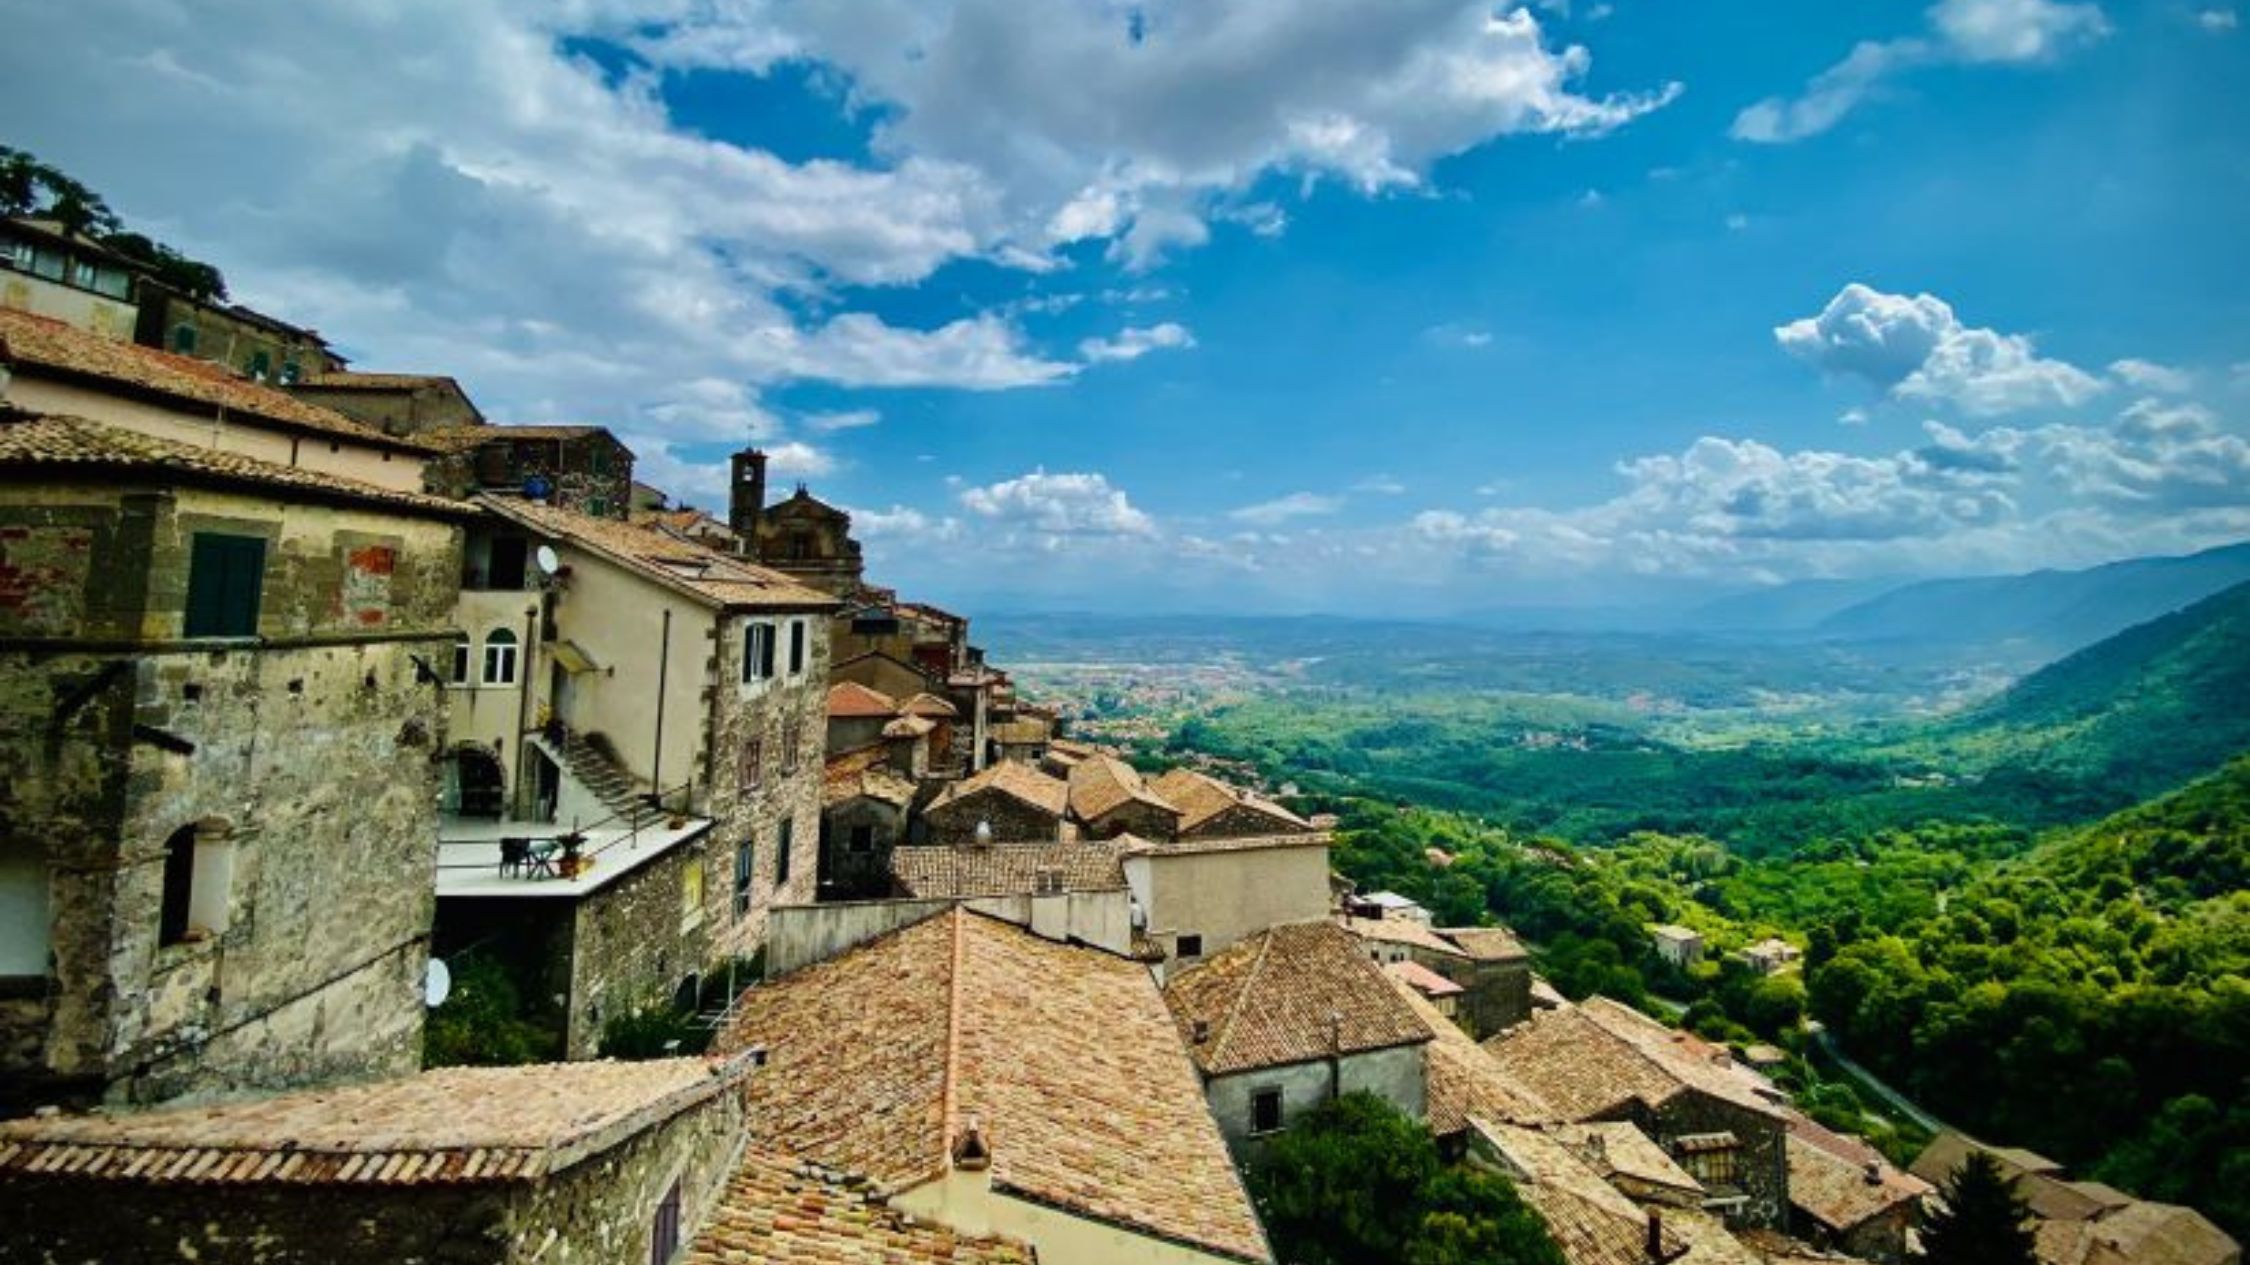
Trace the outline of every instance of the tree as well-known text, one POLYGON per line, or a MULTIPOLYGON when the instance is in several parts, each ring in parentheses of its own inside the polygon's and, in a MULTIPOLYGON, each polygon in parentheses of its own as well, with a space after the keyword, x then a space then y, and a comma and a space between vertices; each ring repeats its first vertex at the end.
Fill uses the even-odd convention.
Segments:
POLYGON ((1944 1208, 1932 1214, 1923 1236, 1927 1265, 2035 1265, 2034 1234, 2028 1225, 2029 1207, 2015 1189, 2015 1179, 2004 1175, 1997 1161, 1987 1153, 1975 1150, 1958 1166, 1943 1188, 1944 1208))
POLYGON ((126 231, 122 220, 98 193, 70 175, 24 151, 0 145, 0 216, 39 216, 57 221, 66 232, 84 235, 135 264, 161 284, 200 300, 224 299, 228 291, 219 269, 183 255, 169 246, 138 233, 126 231))
POLYGON ((1352 1092, 1307 1113, 1285 1133, 1264 1143, 1248 1169, 1247 1184, 1281 1261, 1288 1265, 1467 1265, 1563 1265, 1536 1215, 1520 1203, 1503 1178, 1446 1168, 1425 1128, 1372 1095, 1352 1092))

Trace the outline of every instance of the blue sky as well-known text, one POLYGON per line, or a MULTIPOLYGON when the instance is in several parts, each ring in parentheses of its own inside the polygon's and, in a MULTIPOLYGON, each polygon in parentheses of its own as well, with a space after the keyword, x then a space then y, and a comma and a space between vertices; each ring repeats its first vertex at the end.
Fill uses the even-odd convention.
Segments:
POLYGON ((320 327, 368 367, 454 372, 496 419, 597 421, 628 437, 652 480, 715 506, 728 450, 749 438, 859 518, 878 579, 964 606, 1364 611, 1648 601, 1811 576, 1939 574, 2081 564, 2250 537, 2250 150, 2249 43, 2233 4, 1958 0, 1916 4, 1624 1, 1499 7, 1444 0, 1059 4, 1034 25, 999 0, 591 0, 325 7, 279 22, 254 4, 102 0, 97 21, 16 2, 0 69, 7 140, 80 173, 131 218, 227 268, 241 299, 320 327))

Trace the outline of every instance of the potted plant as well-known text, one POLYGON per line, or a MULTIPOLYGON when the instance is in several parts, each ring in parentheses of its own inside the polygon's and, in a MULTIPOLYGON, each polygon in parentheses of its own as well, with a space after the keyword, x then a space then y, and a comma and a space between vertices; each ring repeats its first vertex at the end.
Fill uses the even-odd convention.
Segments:
POLYGON ((591 865, 590 859, 583 856, 581 851, 587 836, 577 831, 573 831, 558 837, 561 850, 557 865, 557 873, 564 878, 573 878, 591 865))

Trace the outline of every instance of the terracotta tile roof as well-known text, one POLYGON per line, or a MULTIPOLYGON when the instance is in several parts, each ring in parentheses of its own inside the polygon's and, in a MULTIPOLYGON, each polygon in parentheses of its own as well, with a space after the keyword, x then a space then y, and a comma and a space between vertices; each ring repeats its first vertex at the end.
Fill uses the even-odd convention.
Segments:
POLYGON ((959 711, 952 703, 931 693, 924 692, 916 694, 905 701, 900 708, 907 714, 937 719, 958 719, 959 711))
POLYGON ((1915 1201, 1930 1190, 1928 1184, 1878 1161, 1875 1180, 1869 1181, 1867 1167, 1806 1139, 1793 1130, 1786 1140, 1789 1201, 1792 1207, 1834 1232, 1844 1233, 1900 1204, 1915 1201))
POLYGON ((1672 1028, 1610 998, 1596 996, 1588 998, 1580 1007, 1589 1019, 1645 1056, 1683 1084, 1756 1111, 1775 1115, 1778 1095, 1769 1082, 1737 1064, 1728 1051, 1683 1030, 1672 1028))
POLYGON ((1501 927, 1438 928, 1437 934, 1456 945, 1471 959, 1479 961, 1507 961, 1528 960, 1528 952, 1510 931, 1501 927))
POLYGON ((832 807, 862 797, 873 798, 902 808, 911 803, 917 791, 915 783, 888 768, 886 750, 877 744, 832 757, 825 762, 822 801, 824 807, 832 807))
POLYGON ((1687 1088, 1683 1082, 1630 1044, 1618 1039, 1588 1017, 1583 1007, 1569 1006, 1534 1013, 1530 1019, 1485 1042, 1483 1048, 1513 1080, 1528 1087, 1571 1120, 1586 1120, 1635 1102, 1654 1107, 1668 1102, 1687 1088))
POLYGON ((2018 1190, 2039 1217, 2052 1220, 2086 1220, 2098 1214, 2106 1205, 2100 1200, 2052 1176, 2061 1170, 2051 1160, 2020 1149, 1990 1147, 1956 1131, 1941 1131, 1910 1165, 1911 1174, 1941 1188, 1970 1154, 1982 1150, 1998 1160, 2004 1173, 2018 1179, 2018 1190))
POLYGON ((1699 1200, 1705 1191, 1701 1184, 1674 1161, 1661 1146, 1635 1126, 1624 1121, 1553 1125, 1549 1131, 1576 1151, 1592 1167, 1609 1181, 1622 1177, 1691 1194, 1699 1200))
POLYGON ((1118 852, 1107 844, 1038 842, 959 846, 925 845, 895 847, 891 855, 891 875, 908 896, 920 898, 958 898, 1037 893, 1043 873, 1055 874, 1064 891, 1114 891, 1127 887, 1118 852))
POLYGON ((450 453, 469 451, 493 442, 527 440, 569 440, 598 436, 616 440, 606 428, 592 425, 519 425, 474 424, 435 428, 421 433, 421 437, 437 449, 450 453))
POLYGON ((1403 945, 1451 958, 1467 959, 1468 955, 1458 945, 1416 920, 1400 917, 1374 919, 1340 916, 1338 921, 1347 930, 1362 939, 1403 945))
POLYGON ((445 1068, 376 1083, 198 1107, 0 1122, 0 1173, 67 1173, 75 1177, 160 1182, 330 1184, 411 1184, 526 1180, 561 1170, 717 1095, 751 1071, 747 1062, 687 1058, 640 1062, 603 1061, 501 1068, 445 1068))
POLYGON ((2137 1200, 2091 1221, 2043 1221, 2036 1229, 2035 1254, 2043 1265, 2237 1265, 2241 1258, 2240 1245, 2201 1214, 2176 1205, 2137 1200))
MULTIPOLYGON (((1769 1265, 1769 1258, 1746 1243, 1717 1217, 1699 1210, 1666 1209, 1663 1214, 1666 1227, 1688 1244, 1688 1251, 1671 1265, 1769 1265)), ((1865 1265, 1854 1258, 1839 1255, 1828 1258, 1825 1265, 1865 1265)))
POLYGON ((421 387, 441 385, 460 391, 457 379, 444 375, 341 370, 323 373, 319 372, 304 374, 297 385, 327 389, 359 389, 388 391, 417 389, 421 387))
POLYGON ((416 439, 392 436, 335 411, 293 397, 283 390, 244 378, 221 365, 92 334, 59 321, 11 309, 0 309, 0 358, 29 374, 47 373, 92 380, 213 407, 284 429, 313 433, 394 450, 421 453, 432 451, 431 446, 416 439))
POLYGON ((944 1226, 894 1210, 862 1179, 825 1166, 756 1150, 745 1156, 686 1251, 686 1265, 750 1265, 755 1262, 804 1262, 819 1265, 1028 1265, 1037 1259, 1028 1245, 1001 1237, 966 1237, 944 1226))
POLYGON ((80 418, 0 412, 0 468, 63 472, 82 471, 142 472, 158 479, 254 486, 321 499, 342 499, 462 518, 472 511, 463 503, 425 495, 392 490, 341 476, 298 467, 286 467, 239 454, 180 444, 80 418))
POLYGON ((1462 986, 1409 959, 1385 964, 1382 968, 1389 975, 1413 988, 1424 996, 1432 999, 1457 996, 1465 991, 1462 986))
POLYGON ((580 546, 642 576, 707 603, 727 609, 776 610, 817 610, 836 606, 835 597, 800 584, 782 574, 689 541, 681 540, 641 525, 588 515, 541 502, 482 494, 472 499, 481 507, 533 531, 580 546))
POLYGON ((1068 807, 1068 787, 1063 783, 1017 761, 996 761, 979 773, 949 786, 934 799, 925 811, 933 811, 969 797, 989 791, 1009 796, 1059 819, 1068 807))
POLYGON ((1447 1137, 1464 1131, 1472 1117, 1515 1124, 1540 1124, 1561 1120, 1561 1115, 1529 1088, 1509 1078, 1498 1065, 1475 1041, 1410 987, 1394 978, 1392 982, 1433 1041, 1426 1048, 1426 1120, 1434 1136, 1447 1137))
MULTIPOLYGON (((1650 1223, 1649 1214, 1620 1192, 1559 1139, 1539 1130, 1479 1119, 1472 1122, 1478 1141, 1497 1156, 1520 1197, 1537 1212, 1569 1265, 1650 1265, 1646 1249, 1650 1223)), ((1662 1260, 1673 1261, 1687 1252, 1691 1244, 1667 1221, 1659 1230, 1662 1260)))
POLYGON ((885 725, 881 731, 881 736, 888 738, 918 738, 926 736, 935 730, 936 726, 935 722, 926 717, 909 715, 896 718, 885 725))
POLYGON ((1272 1259, 1260 1227, 1206 1107, 1199 1082, 1145 967, 1120 956, 1046 941, 1027 931, 958 907, 751 990, 719 1044, 725 1049, 765 1046, 769 1058, 747 1089, 752 1137, 793 1154, 866 1173, 887 1193, 913 1188, 946 1173, 950 1148, 972 1121, 989 1150, 993 1189, 1133 1232, 1256 1263, 1272 1259))
POLYGON ((1215 956, 1170 978, 1164 992, 1198 1066, 1209 1076, 1321 1060, 1337 1053, 1347 1054, 1429 1042, 1433 1036, 1393 984, 1344 931, 1324 921, 1277 925, 1238 942, 1215 956))
POLYGON ((1268 818, 1271 824, 1260 833, 1281 833, 1296 830, 1311 830, 1310 824, 1274 801, 1228 784, 1191 769, 1179 767, 1167 771, 1149 783, 1149 789, 1162 799, 1178 808, 1181 814, 1180 831, 1191 832, 1221 813, 1234 808, 1244 808, 1268 818))
POLYGON ((1333 836, 1327 832, 1162 840, 1146 840, 1130 834, 1121 834, 1113 841, 1130 854, 1168 855, 1186 855, 1291 848, 1327 848, 1333 843, 1333 836))
POLYGON ((1068 783, 1068 802, 1071 813, 1081 821, 1092 822, 1128 803, 1137 801, 1176 815, 1179 809, 1149 790, 1137 770, 1119 758, 1103 753, 1088 758, 1071 768, 1068 783))
POLYGON ((897 702, 888 695, 856 682, 847 681, 833 686, 828 693, 827 705, 829 717, 860 718, 892 717, 900 714, 897 702))

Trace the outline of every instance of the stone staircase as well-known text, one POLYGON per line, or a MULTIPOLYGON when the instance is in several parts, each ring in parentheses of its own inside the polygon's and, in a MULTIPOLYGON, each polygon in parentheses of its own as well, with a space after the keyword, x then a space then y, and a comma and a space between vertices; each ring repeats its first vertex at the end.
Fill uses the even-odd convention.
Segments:
POLYGON ((649 803, 636 780, 601 746, 574 731, 565 731, 560 742, 542 734, 535 739, 560 762, 570 776, 594 794, 614 815, 614 820, 608 824, 627 829, 647 828, 664 820, 668 813, 649 803))

